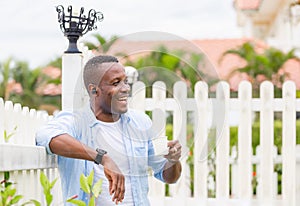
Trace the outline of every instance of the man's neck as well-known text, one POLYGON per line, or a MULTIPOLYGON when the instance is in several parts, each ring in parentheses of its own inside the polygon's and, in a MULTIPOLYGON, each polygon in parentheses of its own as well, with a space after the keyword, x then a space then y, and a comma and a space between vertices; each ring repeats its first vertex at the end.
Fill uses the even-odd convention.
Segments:
POLYGON ((96 118, 97 119, 103 122, 115 122, 119 120, 120 119, 120 115, 118 114, 106 114, 100 113, 102 114, 95 114, 96 118))

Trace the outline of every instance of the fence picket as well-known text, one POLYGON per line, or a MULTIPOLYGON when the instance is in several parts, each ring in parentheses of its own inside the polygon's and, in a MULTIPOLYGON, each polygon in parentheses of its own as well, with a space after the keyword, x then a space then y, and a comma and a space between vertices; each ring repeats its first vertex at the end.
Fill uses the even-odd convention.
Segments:
MULTIPOLYGON (((165 107, 164 105, 166 97, 166 86, 164 82, 155 82, 153 85, 152 92, 155 106, 153 107, 155 108, 152 113, 153 127, 152 125, 153 131, 155 136, 152 138, 160 137, 165 135, 166 127, 166 118, 162 118, 166 116, 165 107)), ((149 188, 149 195, 152 195, 156 197, 160 197, 161 198, 165 196, 165 185, 160 181, 153 181, 153 179, 150 183, 149 188)), ((155 178, 152 176, 148 178, 155 178)))
POLYGON ((3 143, 4 143, 4 139, 2 135, 4 134, 4 130, 5 114, 4 105, 4 101, 1 97, 0 100, 0 138, 1 136, 0 140, 0 144, 3 143))
POLYGON ((13 120, 12 120, 15 124, 15 128, 14 134, 12 138, 12 142, 14 142, 16 144, 22 144, 24 139, 23 133, 22 132, 22 128, 21 124, 22 124, 21 120, 20 116, 21 117, 22 108, 21 104, 17 103, 13 105, 13 113, 11 113, 13 120))
POLYGON ((252 183, 251 185, 252 177, 251 173, 252 171, 251 157, 252 155, 252 113, 251 101, 252 95, 252 88, 249 82, 244 81, 240 83, 238 92, 239 96, 240 105, 239 110, 239 114, 238 137, 238 180, 237 197, 243 199, 250 200, 252 196, 252 183))
MULTIPOLYGON (((13 103, 10 101, 6 101, 4 107, 4 130, 6 133, 6 135, 13 135, 14 131, 14 129, 16 126, 16 122, 14 122, 13 113, 13 103)), ((16 139, 16 138, 11 137, 8 141, 10 143, 15 143, 16 139)))
POLYGON ((187 121, 187 115, 185 105, 186 107, 187 91, 187 85, 183 82, 180 81, 175 83, 173 88, 174 98, 176 102, 176 109, 174 110, 173 117, 173 137, 174 139, 178 139, 179 141, 182 145, 182 158, 181 156, 182 170, 181 176, 176 185, 170 185, 170 191, 173 196, 190 196, 190 189, 189 185, 190 179, 190 175, 189 168, 186 161, 188 156, 189 149, 188 149, 186 141, 187 121))
POLYGON ((216 198, 221 199, 229 199, 229 126, 228 122, 229 104, 229 84, 225 82, 219 82, 217 86, 216 96, 217 100, 216 105, 217 103, 216 113, 218 116, 216 119, 216 198))
POLYGON ((194 138, 194 197, 203 199, 207 198, 207 182, 208 168, 207 164, 208 152, 208 98, 208 85, 203 82, 198 82, 195 86, 195 99, 197 107, 195 122, 194 133, 195 133, 194 138))
POLYGON ((295 119, 296 111, 295 99, 296 97, 295 84, 289 81, 284 83, 283 88, 283 99, 284 103, 283 110, 283 115, 282 138, 282 166, 283 170, 282 177, 282 192, 283 200, 285 205, 296 206, 296 186, 295 182, 296 176, 296 117, 295 119))
MULTIPOLYGON (((37 111, 34 109, 30 109, 29 112, 29 119, 28 123, 34 125, 38 124, 37 123, 37 111)), ((33 137, 35 137, 35 132, 37 128, 38 127, 34 128, 36 127, 30 127, 29 131, 29 142, 31 142, 30 139, 33 137)), ((32 144, 30 143, 29 143, 30 145, 32 144)))
POLYGON ((263 204, 268 205, 272 199, 274 194, 273 179, 274 164, 273 157, 273 153, 272 153, 274 142, 274 130, 273 132, 274 124, 274 114, 272 101, 274 96, 274 92, 273 83, 266 81, 261 84, 260 91, 261 104, 260 121, 260 143, 261 149, 260 172, 260 176, 258 180, 258 194, 263 204))
POLYGON ((23 144, 26 145, 30 145, 30 142, 28 142, 28 139, 32 138, 29 136, 31 135, 29 131, 32 126, 31 124, 30 126, 30 121, 27 121, 31 118, 30 117, 29 107, 23 107, 21 116, 22 122, 21 126, 22 134, 23 136, 24 134, 23 140, 23 144))
POLYGON ((145 84, 142 82, 137 82, 133 85, 132 90, 132 95, 129 100, 129 107, 136 109, 136 110, 145 111, 145 105, 146 93, 145 84))

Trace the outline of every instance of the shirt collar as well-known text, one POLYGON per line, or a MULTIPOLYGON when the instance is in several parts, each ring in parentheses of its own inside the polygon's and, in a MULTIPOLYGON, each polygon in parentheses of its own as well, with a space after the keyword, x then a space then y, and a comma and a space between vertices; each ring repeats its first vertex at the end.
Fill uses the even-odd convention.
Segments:
POLYGON ((84 109, 85 114, 86 114, 89 127, 91 127, 95 126, 98 122, 90 106, 90 102, 88 102, 88 105, 87 103, 84 109))

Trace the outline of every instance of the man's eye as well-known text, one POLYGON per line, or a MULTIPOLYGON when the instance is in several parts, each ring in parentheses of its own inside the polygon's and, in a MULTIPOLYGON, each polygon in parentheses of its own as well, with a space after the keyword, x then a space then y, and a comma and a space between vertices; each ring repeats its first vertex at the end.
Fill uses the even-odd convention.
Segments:
POLYGON ((112 85, 114 86, 118 86, 119 82, 118 80, 117 82, 113 82, 112 85))

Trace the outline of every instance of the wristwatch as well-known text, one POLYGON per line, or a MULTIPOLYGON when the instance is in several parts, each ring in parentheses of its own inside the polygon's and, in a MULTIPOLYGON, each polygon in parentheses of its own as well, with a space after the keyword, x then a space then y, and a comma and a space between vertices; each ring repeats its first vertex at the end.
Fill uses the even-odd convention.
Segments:
POLYGON ((99 148, 96 149, 96 150, 98 153, 94 161, 94 163, 99 165, 102 161, 103 156, 108 153, 104 150, 99 148))

